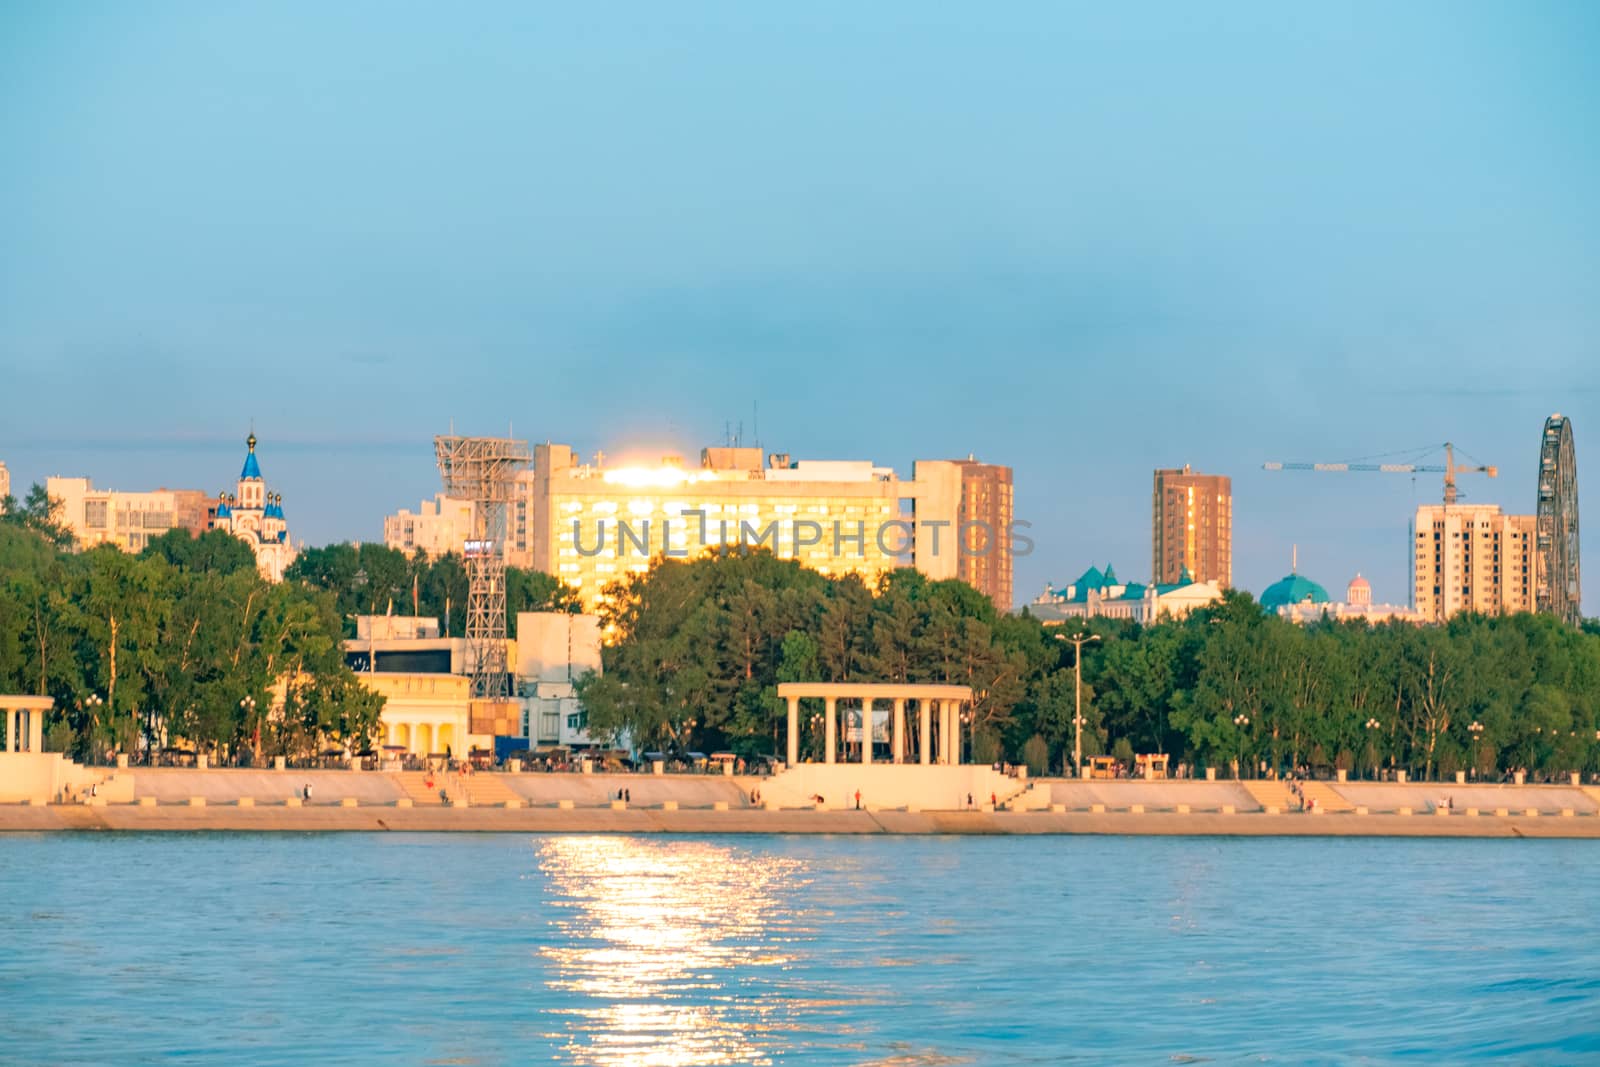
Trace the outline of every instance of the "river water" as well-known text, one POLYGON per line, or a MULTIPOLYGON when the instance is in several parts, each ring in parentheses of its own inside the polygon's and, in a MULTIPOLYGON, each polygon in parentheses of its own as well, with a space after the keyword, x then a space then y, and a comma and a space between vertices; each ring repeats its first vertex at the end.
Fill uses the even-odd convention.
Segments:
POLYGON ((542 1062, 604 1065, 775 1064, 1336 1063, 1600 1063, 1600 844, 1553 841, 1153 838, 166 834, 0 836, 0 1062, 21 1064, 228 1063, 488 1064, 542 1062))

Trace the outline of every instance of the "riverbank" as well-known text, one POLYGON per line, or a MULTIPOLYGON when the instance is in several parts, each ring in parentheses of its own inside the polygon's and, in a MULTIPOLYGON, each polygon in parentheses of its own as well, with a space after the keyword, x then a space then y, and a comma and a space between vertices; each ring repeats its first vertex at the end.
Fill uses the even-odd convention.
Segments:
POLYGON ((1557 838, 1600 838, 1600 818, 1592 815, 1400 814, 1315 814, 1131 812, 952 811, 948 812, 768 810, 664 810, 660 808, 593 808, 351 807, 332 803, 303 806, 78 805, 0 805, 0 833, 59 832, 464 832, 674 834, 1122 835, 1557 838))

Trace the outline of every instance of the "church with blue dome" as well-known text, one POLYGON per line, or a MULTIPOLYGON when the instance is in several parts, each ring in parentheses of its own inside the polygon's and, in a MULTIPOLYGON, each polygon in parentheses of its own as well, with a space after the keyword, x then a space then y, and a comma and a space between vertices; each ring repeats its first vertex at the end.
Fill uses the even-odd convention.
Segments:
POLYGON ((213 527, 233 534, 252 547, 260 574, 270 582, 281 581, 284 573, 299 553, 290 540, 280 493, 268 493, 256 453, 257 438, 253 432, 247 438, 247 453, 234 493, 219 493, 213 527))

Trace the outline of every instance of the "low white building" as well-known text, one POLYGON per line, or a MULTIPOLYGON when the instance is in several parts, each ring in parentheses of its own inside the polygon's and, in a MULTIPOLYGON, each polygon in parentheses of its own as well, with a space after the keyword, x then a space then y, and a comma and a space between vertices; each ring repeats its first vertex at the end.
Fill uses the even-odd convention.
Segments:
POLYGON ((1261 600, 1263 606, 1296 623, 1305 624, 1327 618, 1338 621, 1361 620, 1374 624, 1389 621, 1419 624, 1427 620, 1422 613, 1405 606, 1373 603, 1370 582, 1358 573, 1348 585, 1345 602, 1333 602, 1319 584, 1292 573, 1263 592, 1261 600))
POLYGON ((440 493, 431 501, 421 501, 416 513, 404 508, 384 519, 383 540, 386 547, 411 555, 420 548, 432 559, 451 553, 461 554, 465 541, 472 536, 475 507, 472 502, 455 499, 440 493))
POLYGON ((1162 584, 1123 583, 1118 580, 1110 564, 1103 571, 1092 566, 1075 581, 1063 587, 1047 587, 1042 595, 1028 605, 1029 612, 1046 624, 1058 624, 1066 620, 1096 617, 1127 620, 1150 625, 1166 616, 1178 621, 1197 608, 1221 601, 1224 592, 1216 581, 1194 582, 1185 568, 1178 583, 1162 584))
POLYGON ((601 673, 600 620, 597 615, 548 612, 522 612, 516 616, 516 645, 513 659, 516 690, 525 707, 525 733, 531 749, 556 747, 581 748, 594 744, 587 730, 587 719, 577 697, 576 682, 588 673, 601 673))
POLYGON ((497 705, 469 699, 467 688, 441 681, 452 677, 465 683, 472 667, 471 651, 464 638, 441 637, 438 619, 412 616, 357 616, 355 637, 344 642, 346 662, 362 681, 397 703, 383 714, 388 743, 405 745, 418 754, 441 750, 422 747, 446 735, 478 747, 545 749, 557 747, 580 749, 593 745, 575 685, 587 672, 601 672, 599 616, 548 612, 523 612, 516 615, 516 638, 507 640, 507 657, 520 714, 491 728, 491 719, 503 718, 497 705))

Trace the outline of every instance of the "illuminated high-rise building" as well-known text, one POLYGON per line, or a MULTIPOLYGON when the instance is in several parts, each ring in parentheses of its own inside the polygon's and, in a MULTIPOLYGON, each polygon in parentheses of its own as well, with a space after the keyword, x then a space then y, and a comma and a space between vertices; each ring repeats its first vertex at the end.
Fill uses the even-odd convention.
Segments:
MULTIPOLYGON (((650 462, 582 463, 568 445, 536 444, 532 469, 521 481, 531 566, 578 588, 587 611, 605 603, 607 585, 645 571, 656 557, 692 559, 720 546, 756 546, 829 575, 858 574, 870 586, 896 567, 914 566, 935 578, 961 577, 964 463, 918 461, 914 480, 900 480, 894 470, 865 461, 798 460, 748 447, 703 448, 697 467, 673 455, 650 462)), ((1010 580, 1010 484, 1006 470, 1003 507, 994 506, 999 490, 971 493, 973 514, 982 507, 1005 520, 995 539, 1005 541, 1005 588, 1010 580)))
POLYGON ((1224 588, 1232 587, 1231 558, 1231 480, 1226 476, 1199 474, 1186 465, 1180 469, 1158 469, 1154 473, 1152 536, 1152 581, 1161 584, 1183 581, 1185 573, 1195 582, 1216 582, 1224 588))

